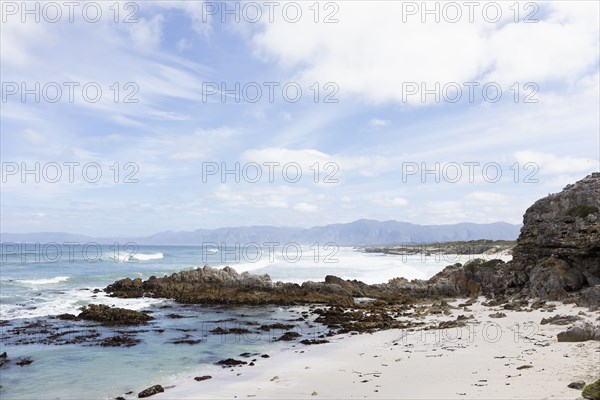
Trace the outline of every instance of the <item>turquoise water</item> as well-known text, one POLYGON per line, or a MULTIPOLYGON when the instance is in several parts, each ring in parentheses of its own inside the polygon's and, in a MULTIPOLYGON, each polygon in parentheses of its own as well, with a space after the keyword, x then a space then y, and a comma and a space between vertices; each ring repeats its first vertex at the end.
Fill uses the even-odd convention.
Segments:
MULTIPOLYGON (((253 255, 238 249, 215 252, 193 246, 142 246, 131 248, 124 246, 39 246, 17 247, 13 244, 2 244, 0 275, 0 320, 11 322, 1 327, 0 353, 6 351, 10 359, 31 357, 34 363, 21 367, 13 364, 1 369, 0 395, 4 399, 52 399, 113 398, 129 391, 136 393, 150 385, 167 381, 185 372, 213 368, 216 361, 229 357, 238 358, 241 353, 272 353, 292 344, 275 341, 285 330, 278 330, 242 335, 223 335, 209 332, 217 326, 225 328, 242 327, 258 332, 254 324, 285 322, 295 325, 293 329, 306 338, 314 338, 323 333, 323 328, 309 321, 297 321, 303 308, 268 307, 212 307, 178 305, 169 300, 153 299, 120 299, 107 297, 103 292, 95 293, 93 289, 105 287, 116 280, 125 277, 146 279, 152 275, 160 276, 206 264, 217 266, 231 265, 240 272, 267 273, 275 280, 299 282, 307 280, 321 280, 328 274, 370 282, 384 282, 393 277, 428 278, 449 264, 448 260, 422 259, 418 255, 407 260, 399 257, 360 253, 350 248, 343 248, 318 254, 307 247, 299 257, 276 253, 253 255), (58 345, 36 344, 17 345, 8 333, 16 326, 63 313, 78 314, 80 307, 90 303, 111 305, 138 310, 151 310, 155 320, 144 327, 127 328, 146 330, 135 336, 142 341, 133 347, 106 347, 77 344, 58 345), (201 340, 195 344, 171 344, 176 339, 201 340), (175 319, 166 317, 172 312, 187 317, 175 319)), ((96 328, 105 336, 115 335, 114 328, 96 328)), ((72 330, 72 322, 52 320, 64 326, 64 331, 72 330)))

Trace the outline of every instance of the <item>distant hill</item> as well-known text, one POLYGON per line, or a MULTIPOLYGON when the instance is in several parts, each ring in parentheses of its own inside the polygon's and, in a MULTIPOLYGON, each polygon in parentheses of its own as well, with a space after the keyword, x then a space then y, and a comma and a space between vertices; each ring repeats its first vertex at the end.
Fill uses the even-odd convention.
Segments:
POLYGON ((212 230, 200 229, 193 231, 167 231, 154 234, 150 236, 133 238, 95 238, 89 236, 57 232, 27 233, 26 234, 4 233, 0 234, 0 242, 37 243, 92 242, 107 243, 131 241, 141 245, 201 245, 205 243, 247 244, 253 242, 261 244, 267 242, 276 242, 280 243, 295 242, 302 244, 334 242, 339 245, 389 245, 405 243, 426 243, 485 239, 494 240, 514 240, 518 237, 521 225, 498 222, 486 224, 466 223, 443 225, 419 225, 405 222, 391 221, 383 221, 361 219, 350 223, 334 224, 309 228, 262 226, 222 228, 212 230))

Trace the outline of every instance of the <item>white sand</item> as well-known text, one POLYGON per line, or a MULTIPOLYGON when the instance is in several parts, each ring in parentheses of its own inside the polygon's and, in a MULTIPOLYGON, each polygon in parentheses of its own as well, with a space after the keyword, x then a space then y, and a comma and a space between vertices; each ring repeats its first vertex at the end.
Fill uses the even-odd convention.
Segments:
POLYGON ((265 359, 259 358, 254 367, 247 366, 230 369, 211 367, 180 378, 174 382, 163 382, 163 386, 177 385, 152 399, 234 399, 261 398, 278 399, 337 398, 438 399, 577 399, 581 392, 567 387, 570 382, 582 379, 588 383, 600 378, 600 342, 558 343, 555 335, 569 326, 540 325, 541 318, 557 315, 575 315, 582 310, 587 314, 584 318, 597 324, 600 313, 568 305, 557 304, 556 311, 547 312, 539 310, 528 312, 509 311, 494 307, 485 307, 478 303, 470 307, 472 312, 456 309, 451 316, 431 316, 429 320, 454 320, 459 315, 473 315, 476 319, 466 327, 416 332, 397 330, 382 331, 372 334, 335 336, 333 343, 309 346, 297 344, 265 359), (196 383, 192 378, 199 375, 212 375, 213 379, 196 383), (489 318, 489 313, 503 311, 508 317, 497 319, 489 318), (532 368, 516 369, 530 364, 532 368))

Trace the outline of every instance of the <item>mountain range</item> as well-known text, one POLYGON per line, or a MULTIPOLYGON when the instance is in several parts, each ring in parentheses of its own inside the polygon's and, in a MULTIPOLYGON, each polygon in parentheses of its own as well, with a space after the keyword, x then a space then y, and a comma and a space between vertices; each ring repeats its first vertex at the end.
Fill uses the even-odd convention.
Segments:
POLYGON ((119 237, 103 238, 60 232, 18 233, 0 233, 0 242, 33 243, 47 243, 51 242, 62 243, 70 242, 81 243, 94 242, 103 244, 133 242, 142 245, 199 245, 211 243, 234 245, 238 242, 242 245, 254 242, 260 244, 268 242, 286 243, 293 242, 304 244, 318 243, 322 245, 331 242, 341 245, 389 245, 405 243, 428 243, 485 239, 494 240, 514 240, 518 237, 521 226, 502 222, 482 224, 470 223, 462 223, 443 225, 420 225, 392 220, 384 221, 362 219, 349 223, 342 223, 306 228, 263 226, 237 227, 211 229, 200 229, 193 231, 166 231, 143 237, 119 237))

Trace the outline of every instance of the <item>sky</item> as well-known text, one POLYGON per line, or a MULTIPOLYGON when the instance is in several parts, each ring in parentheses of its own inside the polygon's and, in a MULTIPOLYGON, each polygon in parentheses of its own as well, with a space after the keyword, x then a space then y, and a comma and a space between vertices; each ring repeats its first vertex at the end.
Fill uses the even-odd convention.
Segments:
POLYGON ((160 231, 259 225, 309 227, 364 218, 430 224, 507 222, 520 224, 525 210, 536 200, 600 169, 599 2, 406 2, 396 1, 214 2, 204 1, 70 2, 1 1, 1 32, 1 231, 17 233, 55 231, 101 236, 149 235, 160 231))

